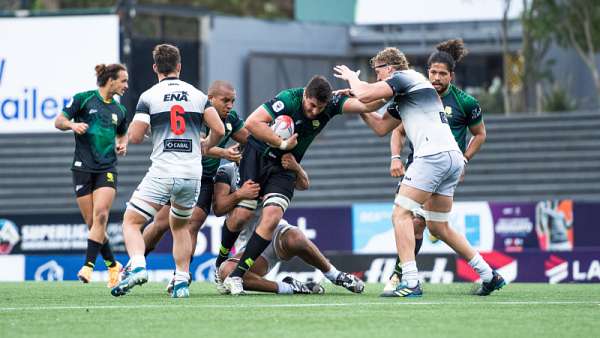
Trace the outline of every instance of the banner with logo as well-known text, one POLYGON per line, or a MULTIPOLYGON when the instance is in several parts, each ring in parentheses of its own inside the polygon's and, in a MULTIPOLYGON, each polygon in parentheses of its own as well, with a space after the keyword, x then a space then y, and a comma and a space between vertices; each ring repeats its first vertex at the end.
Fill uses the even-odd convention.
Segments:
MULTIPOLYGON (((77 213, 62 214, 0 215, 0 254, 19 254, 36 255, 85 253, 88 233, 87 225, 83 223, 81 215, 77 213)), ((352 248, 352 237, 350 215, 350 208, 292 208, 287 211, 284 218, 291 224, 295 225, 324 252, 341 251, 350 252, 352 248)), ((209 254, 216 255, 220 247, 221 231, 225 218, 210 215, 198 235, 195 255, 209 254)), ((111 246, 115 252, 126 252, 122 231, 122 213, 113 212, 110 215, 107 229, 111 246)), ((168 230, 153 252, 160 253, 172 253, 172 237, 168 230)))
MULTIPOLYGON (((353 234, 353 252, 361 254, 396 254, 396 249, 394 235, 391 219, 393 204, 389 203, 371 203, 367 204, 354 204, 352 210, 353 234)), ((478 251, 491 251, 494 246, 494 224, 490 205, 486 202, 455 202, 449 220, 450 226, 465 236, 471 245, 478 251)), ((421 253, 451 253, 454 251, 444 243, 431 235, 428 230, 425 230, 421 253)))
MULTIPOLYGON (((339 270, 351 273, 369 283, 385 283, 394 270, 396 256, 392 255, 363 255, 341 254, 331 254, 326 256, 332 264, 339 270)), ((456 260, 454 255, 442 255, 419 255, 417 258, 417 263, 419 267, 419 275, 420 279, 429 283, 452 283, 455 279, 456 266, 455 264, 456 260)), ((321 271, 308 265, 298 258, 294 258, 288 262, 283 262, 275 266, 267 276, 268 279, 275 280, 281 280, 286 276, 291 276, 298 280, 305 281, 313 280, 318 281, 322 281, 324 277, 321 271)))
MULTIPOLYGON (((572 252, 545 252, 539 251, 511 253, 492 252, 488 253, 482 253, 483 258, 509 282, 564 283, 600 283, 600 250, 582 251, 572 252)), ((458 280, 473 282, 480 280, 477 274, 464 259, 457 258, 456 265, 456 275, 458 280)))
POLYGON ((119 62, 119 20, 117 15, 88 15, 84 16, 31 17, 23 18, 0 18, 0 28, 2 44, 0 51, 0 133, 55 132, 53 121, 75 93, 96 88, 95 65, 119 62))
MULTIPOLYGON (((600 248, 600 231, 594 222, 596 211, 600 206, 599 202, 575 202, 571 200, 547 200, 549 201, 512 203, 492 202, 455 202, 449 220, 450 226, 463 235, 476 250, 486 252, 494 250, 506 252, 543 251, 568 251, 587 248, 600 248)), ((353 232, 353 252, 362 254, 383 253, 395 253, 396 249, 391 221, 392 204, 376 203, 374 204, 354 204, 352 210, 353 232)), ((449 247, 434 237, 426 229, 421 253, 449 253, 453 252, 449 247)))
MULTIPOLYGON (((29 255, 25 257, 24 280, 49 281, 77 280, 77 273, 83 264, 84 256, 80 255, 55 255, 51 256, 29 255)), ((149 275, 149 281, 160 282, 167 282, 172 278, 175 265, 171 254, 152 254, 147 257, 147 267, 149 275)), ((190 266, 190 270, 194 279, 198 281, 213 280, 214 272, 214 256, 208 254, 195 257, 190 266)), ((92 275, 92 281, 108 281, 108 273, 104 264, 98 264, 92 275)), ((116 255, 115 258, 125 264, 129 258, 125 255, 116 255)))
MULTIPOLYGON (((507 252, 520 252, 528 250, 557 251, 571 251, 575 246, 575 230, 593 228, 592 219, 575 217, 574 206, 578 204, 570 200, 549 200, 535 203, 490 203, 495 225, 495 249, 507 252), (575 220, 579 223, 575 227, 575 220)), ((594 245, 600 248, 600 238, 594 245)))

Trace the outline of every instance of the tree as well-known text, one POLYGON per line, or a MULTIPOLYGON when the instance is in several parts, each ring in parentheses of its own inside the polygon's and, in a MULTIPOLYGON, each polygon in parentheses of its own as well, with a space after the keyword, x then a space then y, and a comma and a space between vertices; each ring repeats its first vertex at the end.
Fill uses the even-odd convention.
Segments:
POLYGON ((552 60, 546 61, 546 55, 551 45, 551 38, 547 33, 551 27, 548 27, 549 22, 540 19, 540 13, 538 9, 539 0, 522 0, 523 4, 523 10, 521 19, 523 30, 523 41, 521 54, 524 60, 524 64, 522 78, 525 110, 531 110, 533 105, 530 99, 535 98, 535 110, 539 113, 542 109, 542 102, 543 98, 542 87, 542 81, 547 80, 551 80, 552 76, 548 66, 552 63, 552 60))
POLYGON ((504 5, 502 23, 502 36, 501 34, 502 42, 503 66, 503 75, 504 79, 502 88, 503 98, 503 102, 505 114, 509 115, 511 111, 510 89, 509 86, 509 64, 510 54, 508 48, 508 15, 510 8, 511 0, 504 0, 504 5))
POLYGON ((597 93, 598 102, 600 105, 600 75, 596 61, 596 53, 600 52, 600 7, 597 0, 540 0, 534 1, 538 12, 535 23, 545 27, 547 36, 549 36, 560 46, 564 48, 574 48, 590 71, 592 76, 597 93))

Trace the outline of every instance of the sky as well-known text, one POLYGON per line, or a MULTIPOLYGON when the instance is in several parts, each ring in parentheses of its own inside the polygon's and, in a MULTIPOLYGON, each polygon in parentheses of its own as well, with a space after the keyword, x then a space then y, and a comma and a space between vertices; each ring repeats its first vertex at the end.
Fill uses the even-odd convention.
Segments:
MULTIPOLYGON (((443 22, 462 21, 501 20, 503 11, 505 0, 358 0, 356 6, 356 11, 355 20, 357 24, 381 24, 404 23, 443 22)), ((509 13, 509 18, 517 18, 521 13, 523 6, 523 0, 511 0, 511 7, 509 13)))

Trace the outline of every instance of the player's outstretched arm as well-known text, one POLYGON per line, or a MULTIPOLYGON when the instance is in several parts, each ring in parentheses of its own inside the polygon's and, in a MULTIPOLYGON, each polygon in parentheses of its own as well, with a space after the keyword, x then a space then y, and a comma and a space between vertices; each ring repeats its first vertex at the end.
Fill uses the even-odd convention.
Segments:
POLYGON ((366 103, 364 103, 359 100, 355 98, 349 97, 344 103, 342 110, 345 113, 361 113, 377 111, 378 110, 385 105, 386 101, 381 99, 366 103))
POLYGON ((133 119, 128 129, 127 135, 128 141, 134 144, 139 144, 143 142, 145 136, 150 125, 150 115, 144 112, 139 112, 135 114, 133 119))
POLYGON ((394 94, 392 88, 384 81, 380 81, 373 83, 368 83, 360 80, 357 73, 344 65, 339 65, 334 67, 334 76, 341 79, 348 81, 353 94, 357 99, 364 103, 369 103, 381 99, 390 99, 394 94))
POLYGON ((384 136, 394 129, 400 125, 401 121, 394 118, 387 112, 385 112, 382 117, 378 114, 373 112, 371 113, 364 113, 360 114, 361 117, 370 128, 374 131, 376 135, 380 136, 384 136))
POLYGON ((292 150, 297 144, 297 134, 292 135, 290 138, 284 141, 268 126, 273 120, 270 114, 261 106, 260 106, 247 118, 245 126, 252 135, 258 139, 282 150, 292 150))
POLYGON ((217 145, 225 133, 225 129, 223 124, 215 108, 211 106, 205 109, 203 114, 204 122, 206 123, 210 130, 208 137, 205 140, 203 153, 205 153, 211 148, 217 145))

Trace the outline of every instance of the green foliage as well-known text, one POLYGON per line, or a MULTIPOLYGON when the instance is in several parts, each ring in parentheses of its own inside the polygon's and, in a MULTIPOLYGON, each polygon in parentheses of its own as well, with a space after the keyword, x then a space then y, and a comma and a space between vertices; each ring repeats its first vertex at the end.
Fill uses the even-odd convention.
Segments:
POLYGON ((551 36, 560 46, 565 47, 589 49, 593 52, 600 52, 600 8, 598 0, 571 0, 567 1, 557 0, 534 0, 533 5, 536 13, 535 20, 535 24, 538 28, 537 33, 537 37, 544 37, 551 36), (590 32, 589 36, 586 32, 590 32))
POLYGON ((500 78, 495 78, 489 88, 485 89, 481 89, 469 93, 477 98, 485 114, 501 114, 505 113, 504 108, 502 92, 502 84, 500 78))
POLYGON ((571 111, 577 109, 577 103, 568 93, 565 88, 557 83, 554 84, 546 95, 544 96, 542 104, 544 112, 558 112, 571 111))
MULTIPOLYGON (((138 0, 134 2, 140 5, 168 5, 172 6, 201 8, 230 15, 243 16, 249 16, 261 18, 293 18, 293 0, 138 0)), ((109 0, 54 0, 50 1, 36 0, 32 0, 25 3, 25 9, 36 9, 40 10, 47 9, 46 3, 51 2, 55 7, 63 9, 105 8, 117 6, 118 3, 123 3, 127 1, 109 0)))

